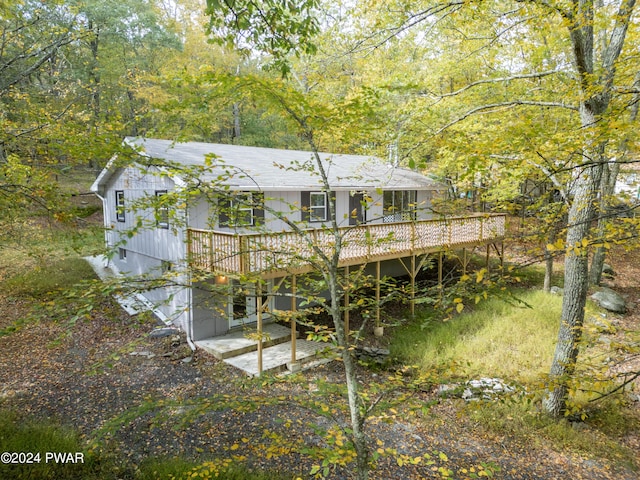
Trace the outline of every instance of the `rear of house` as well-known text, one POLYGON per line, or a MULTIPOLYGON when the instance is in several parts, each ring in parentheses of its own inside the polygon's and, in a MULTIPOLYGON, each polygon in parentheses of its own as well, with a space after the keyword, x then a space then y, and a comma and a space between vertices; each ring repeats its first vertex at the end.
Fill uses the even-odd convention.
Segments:
POLYGON ((291 309, 291 292, 283 280, 292 275, 308 273, 312 253, 308 238, 325 250, 331 248, 332 234, 327 231, 332 219, 330 195, 335 197, 335 216, 344 241, 341 267, 366 264, 370 271, 382 275, 415 275, 415 271, 408 272, 409 260, 452 244, 467 245, 499 238, 504 229, 504 222, 487 216, 444 219, 434 214, 431 203, 443 188, 439 183, 417 172, 396 167, 367 156, 320 154, 323 170, 319 171, 311 152, 199 143, 175 143, 164 140, 129 138, 125 141, 139 152, 138 160, 118 167, 116 159, 102 172, 92 188, 103 199, 107 246, 113 251, 112 263, 119 271, 151 278, 168 277, 172 285, 144 292, 150 300, 159 304, 164 313, 196 340, 224 334, 230 330, 255 321, 260 306, 264 312, 291 309), (256 284, 239 281, 249 275, 259 275, 267 282, 260 293, 256 291, 256 284))

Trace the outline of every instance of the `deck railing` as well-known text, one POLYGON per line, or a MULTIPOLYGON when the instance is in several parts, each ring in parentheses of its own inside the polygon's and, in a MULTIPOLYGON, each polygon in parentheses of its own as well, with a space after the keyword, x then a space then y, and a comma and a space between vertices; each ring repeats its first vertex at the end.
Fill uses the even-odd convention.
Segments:
MULTIPOLYGON (((504 237, 506 216, 502 214, 474 214, 474 215, 407 222, 367 224, 358 226, 341 227, 342 247, 340 254, 340 265, 344 266, 402 257, 450 248, 486 244, 504 237)), ((327 254, 333 251, 335 240, 333 232, 327 229, 305 230, 303 235, 293 232, 237 234, 206 230, 188 229, 189 258, 193 267, 213 272, 241 274, 304 270, 317 255, 314 246, 327 254)))

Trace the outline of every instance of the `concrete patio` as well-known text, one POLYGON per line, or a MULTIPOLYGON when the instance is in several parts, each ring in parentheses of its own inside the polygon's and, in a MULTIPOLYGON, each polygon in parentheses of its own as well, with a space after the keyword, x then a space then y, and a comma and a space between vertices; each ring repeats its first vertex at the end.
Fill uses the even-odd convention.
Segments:
MULTIPOLYGON (((330 361, 335 357, 330 352, 331 346, 325 343, 296 339, 296 361, 292 366, 291 350, 292 346, 290 329, 277 324, 265 324, 263 330, 262 369, 262 373, 275 373, 301 370, 330 361)), ((256 333, 256 329, 243 329, 220 336, 206 339, 195 342, 196 346, 202 349, 230 365, 243 371, 251 376, 258 376, 258 341, 250 337, 256 333)))

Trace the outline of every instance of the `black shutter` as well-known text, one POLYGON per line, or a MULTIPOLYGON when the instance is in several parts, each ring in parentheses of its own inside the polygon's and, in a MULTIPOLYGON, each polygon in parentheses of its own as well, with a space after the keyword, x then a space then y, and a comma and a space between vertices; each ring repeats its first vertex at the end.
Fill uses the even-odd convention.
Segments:
POLYGON ((259 226, 264 224, 265 213, 264 208, 264 193, 260 192, 253 192, 252 195, 252 201, 254 225, 259 226))
POLYGON ((308 222, 310 217, 310 191, 301 191, 301 220, 308 222))
POLYGON ((225 196, 220 196, 218 199, 218 219, 220 227, 230 227, 229 216, 231 205, 229 198, 225 196))

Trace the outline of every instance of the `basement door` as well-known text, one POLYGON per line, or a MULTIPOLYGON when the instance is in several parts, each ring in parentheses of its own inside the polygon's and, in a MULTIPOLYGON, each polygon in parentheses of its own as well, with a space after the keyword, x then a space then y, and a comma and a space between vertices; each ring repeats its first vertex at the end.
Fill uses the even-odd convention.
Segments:
MULTIPOLYGON (((256 295, 256 289, 255 285, 241 285, 234 281, 232 285, 229 302, 229 327, 232 328, 255 323, 257 322, 258 298, 256 295)), ((264 305, 263 310, 263 321, 270 317, 268 312, 272 310, 272 298, 268 294, 271 290, 271 282, 267 282, 263 287, 263 294, 260 298, 261 305, 264 305)))

